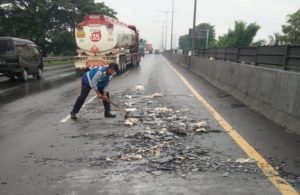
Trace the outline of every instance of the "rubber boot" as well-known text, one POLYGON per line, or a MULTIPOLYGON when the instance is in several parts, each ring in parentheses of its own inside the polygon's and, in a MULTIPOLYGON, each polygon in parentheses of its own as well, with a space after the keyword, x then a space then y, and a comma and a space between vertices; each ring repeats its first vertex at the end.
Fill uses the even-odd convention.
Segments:
POLYGON ((105 110, 104 115, 105 117, 112 118, 116 117, 116 115, 111 113, 110 110, 110 103, 108 102, 103 101, 104 109, 105 110))
POLYGON ((70 114, 70 118, 74 120, 78 119, 77 118, 76 115, 74 111, 71 111, 70 114))

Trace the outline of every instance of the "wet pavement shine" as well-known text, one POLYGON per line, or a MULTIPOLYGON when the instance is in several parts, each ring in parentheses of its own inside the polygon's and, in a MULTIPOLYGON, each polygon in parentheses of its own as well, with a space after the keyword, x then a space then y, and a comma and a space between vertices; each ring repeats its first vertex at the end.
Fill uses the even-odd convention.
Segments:
MULTIPOLYGON (((75 121, 67 117, 80 91, 80 78, 70 77, 55 81, 50 87, 39 88, 35 85, 27 88, 34 93, 17 93, 13 91, 0 95, 0 194, 59 194, 64 195, 85 194, 189 194, 268 195, 283 194, 269 180, 257 165, 255 160, 249 158, 241 148, 232 139, 167 64, 162 55, 145 55, 140 66, 129 69, 127 73, 114 77, 109 87, 112 102, 129 109, 128 118, 125 118, 125 113, 112 106, 112 110, 117 114, 117 118, 111 119, 104 118, 102 101, 94 98, 95 94, 91 92, 75 121)), ((177 65, 172 64, 205 99, 212 106, 263 156, 296 191, 300 189, 300 178, 299 158, 300 136, 289 134, 260 115, 252 111, 230 96, 215 88, 194 74, 177 65)))

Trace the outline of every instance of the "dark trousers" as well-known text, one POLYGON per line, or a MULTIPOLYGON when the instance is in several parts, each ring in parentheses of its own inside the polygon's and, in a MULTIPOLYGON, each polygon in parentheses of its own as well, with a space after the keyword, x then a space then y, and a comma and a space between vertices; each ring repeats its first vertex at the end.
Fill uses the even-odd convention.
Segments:
MULTIPOLYGON (((73 107, 73 108, 72 112, 77 113, 79 112, 87 97, 91 89, 91 87, 84 84, 82 84, 81 91, 81 92, 76 101, 73 107)), ((105 113, 111 112, 110 111, 110 103, 106 101, 103 100, 103 102, 105 113)), ((103 90, 102 90, 100 91, 99 91, 103 96, 104 92, 103 90)), ((109 99, 109 92, 106 92, 106 95, 109 99)))

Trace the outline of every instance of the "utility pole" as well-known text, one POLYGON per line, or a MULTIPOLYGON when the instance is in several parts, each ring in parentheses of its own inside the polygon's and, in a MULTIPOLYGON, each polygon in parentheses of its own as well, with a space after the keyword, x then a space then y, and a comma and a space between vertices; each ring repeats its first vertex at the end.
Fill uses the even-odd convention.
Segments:
POLYGON ((166 14, 166 19, 165 23, 166 21, 165 28, 165 46, 164 48, 166 51, 167 47, 167 34, 168 28, 167 30, 168 26, 167 28, 168 24, 168 14, 171 12, 167 11, 164 11, 158 10, 158 12, 162 12, 162 13, 166 14))
POLYGON ((165 47, 164 46, 164 32, 165 28, 164 27, 164 22, 162 25, 162 44, 161 42, 162 49, 161 47, 162 51, 163 51, 165 47))
POLYGON ((165 12, 166 14, 166 20, 165 33, 165 51, 167 48, 167 33, 168 19, 168 13, 170 12, 165 12))
POLYGON ((171 41, 169 42, 171 42, 170 46, 170 50, 172 51, 173 47, 172 48, 173 44, 173 28, 174 14, 174 0, 172 0, 172 16, 171 31, 171 41))
POLYGON ((195 45, 195 30, 196 16, 197 1, 198 0, 194 0, 194 13, 193 24, 192 39, 192 55, 194 55, 195 45))

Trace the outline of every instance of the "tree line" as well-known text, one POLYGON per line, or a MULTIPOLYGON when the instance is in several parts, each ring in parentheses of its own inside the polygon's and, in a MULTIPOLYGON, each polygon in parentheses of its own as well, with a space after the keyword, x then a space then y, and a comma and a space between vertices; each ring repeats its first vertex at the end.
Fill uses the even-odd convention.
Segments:
MULTIPOLYGON (((287 18, 286 24, 282 25, 282 33, 277 32, 267 38, 270 40, 259 40, 254 43, 254 39, 260 27, 258 24, 254 23, 247 24, 245 21, 235 21, 234 28, 228 30, 228 32, 223 35, 218 37, 218 39, 215 38, 215 31, 214 26, 208 23, 203 23, 199 24, 196 28, 200 29, 205 30, 209 29, 208 48, 215 48, 238 47, 251 47, 267 45, 271 46, 280 45, 300 45, 300 9, 294 13, 288 15, 287 18)), ((179 37, 179 48, 184 50, 188 50, 192 49, 192 38, 187 34, 179 37)), ((195 48, 198 49, 202 48, 206 48, 206 38, 202 38, 195 41, 195 48)))
POLYGON ((111 8, 102 3, 94 3, 94 0, 0 0, 0 36, 10 36, 32 40, 46 53, 52 55, 74 55, 76 52, 76 46, 74 34, 75 25, 82 20, 86 14, 104 14, 116 18, 116 12, 111 8))

